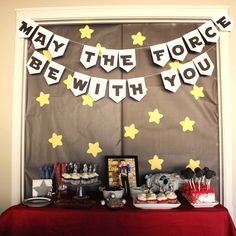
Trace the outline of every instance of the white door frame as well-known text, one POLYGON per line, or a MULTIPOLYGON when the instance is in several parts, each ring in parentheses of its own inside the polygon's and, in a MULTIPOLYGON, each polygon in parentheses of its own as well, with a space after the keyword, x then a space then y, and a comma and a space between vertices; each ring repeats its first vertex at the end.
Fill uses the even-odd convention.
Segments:
MULTIPOLYGON (((89 23, 138 22, 175 21, 202 22, 210 19, 214 16, 220 14, 228 14, 230 9, 226 6, 172 6, 160 6, 156 5, 132 6, 86 6, 80 7, 38 8, 16 9, 16 24, 22 21, 24 17, 28 17, 43 25, 51 23, 55 24, 62 23, 89 23)), ((232 191, 232 157, 231 106, 230 85, 229 62, 229 37, 227 32, 221 32, 220 39, 218 46, 218 76, 219 80, 218 87, 220 117, 219 127, 221 171, 221 201, 228 209, 232 217, 233 216, 232 191)), ((27 40, 21 39, 16 36, 15 51, 15 57, 14 78, 12 130, 12 161, 11 204, 17 204, 22 200, 23 192, 24 148, 24 132, 25 128, 24 124, 25 118, 26 70, 27 40)))

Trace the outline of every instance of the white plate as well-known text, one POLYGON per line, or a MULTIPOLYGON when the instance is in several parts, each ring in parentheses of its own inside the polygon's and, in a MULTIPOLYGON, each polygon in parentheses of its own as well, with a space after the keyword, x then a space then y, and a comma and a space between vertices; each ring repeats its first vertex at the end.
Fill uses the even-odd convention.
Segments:
POLYGON ((210 203, 191 203, 191 202, 185 194, 183 194, 183 195, 192 206, 196 208, 211 208, 219 204, 219 202, 218 201, 210 203))
POLYGON ((42 197, 33 197, 35 198, 30 198, 23 200, 22 204, 30 207, 43 207, 48 205, 51 204, 51 200, 50 198, 42 197))
POLYGON ((196 208, 210 208, 215 206, 219 204, 219 202, 214 202, 212 203, 197 203, 193 204, 195 203, 189 203, 196 208))
POLYGON ((133 205, 138 208, 145 209, 171 209, 179 207, 181 204, 178 200, 177 203, 135 203, 135 201, 133 201, 133 205))

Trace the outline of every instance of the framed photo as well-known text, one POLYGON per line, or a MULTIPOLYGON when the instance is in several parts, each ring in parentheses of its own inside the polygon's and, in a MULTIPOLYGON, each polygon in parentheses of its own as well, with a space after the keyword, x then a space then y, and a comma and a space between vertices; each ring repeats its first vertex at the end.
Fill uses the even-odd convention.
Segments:
POLYGON ((129 189, 132 187, 136 187, 139 185, 138 164, 138 157, 136 156, 106 156, 105 159, 106 168, 107 176, 107 187, 120 187, 120 186, 124 187, 126 193, 129 194, 129 189))

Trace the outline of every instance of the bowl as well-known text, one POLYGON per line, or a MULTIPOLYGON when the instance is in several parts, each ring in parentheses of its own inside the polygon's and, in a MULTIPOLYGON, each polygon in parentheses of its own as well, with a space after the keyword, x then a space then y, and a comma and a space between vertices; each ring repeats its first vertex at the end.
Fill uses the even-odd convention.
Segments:
POLYGON ((121 198, 123 197, 124 192, 124 188, 107 188, 103 190, 103 197, 106 199, 110 197, 112 193, 113 194, 114 194, 116 198, 120 199, 121 198))

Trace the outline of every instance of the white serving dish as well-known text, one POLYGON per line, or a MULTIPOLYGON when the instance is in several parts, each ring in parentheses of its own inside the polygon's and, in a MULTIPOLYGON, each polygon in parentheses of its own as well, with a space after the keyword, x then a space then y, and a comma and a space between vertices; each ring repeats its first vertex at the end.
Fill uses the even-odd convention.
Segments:
POLYGON ((192 203, 184 193, 183 195, 192 206, 196 208, 211 208, 219 204, 219 203, 218 201, 214 202, 212 202, 206 203, 208 202, 204 203, 192 203))
POLYGON ((134 199, 133 204, 134 206, 138 208, 145 209, 171 209, 179 207, 181 204, 178 200, 177 203, 136 203, 134 199))
POLYGON ((195 203, 189 203, 196 208, 210 208, 215 206, 219 204, 219 202, 214 202, 212 203, 197 203, 193 204, 195 203))

